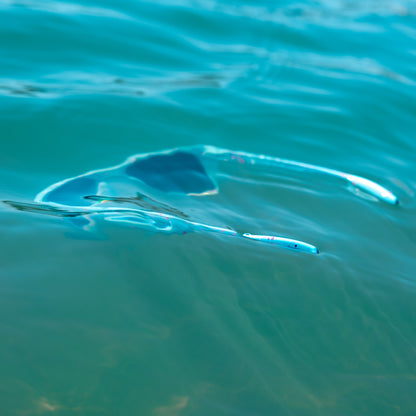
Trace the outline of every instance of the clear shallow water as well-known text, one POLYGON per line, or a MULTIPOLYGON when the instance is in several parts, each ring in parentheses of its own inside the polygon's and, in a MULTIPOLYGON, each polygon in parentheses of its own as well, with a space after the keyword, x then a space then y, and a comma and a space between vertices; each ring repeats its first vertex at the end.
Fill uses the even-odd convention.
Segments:
POLYGON ((0 183, 1 199, 30 202, 38 192, 55 182, 90 170, 116 165, 132 154, 203 143, 300 160, 366 176, 385 185, 399 196, 402 205, 394 207, 357 197, 336 180, 224 166, 219 182, 221 192, 190 207, 200 220, 245 231, 286 235, 314 243, 322 250, 320 256, 308 256, 240 240, 208 234, 164 235, 106 224, 104 240, 78 234, 65 219, 16 211, 5 205, 1 208, 0 296, 1 336, 0 408, 3 415, 59 414, 108 415, 416 415, 415 254, 415 103, 416 5, 409 1, 329 1, 292 3, 191 1, 94 2, 6 1, 0 5, 0 109, 0 183))

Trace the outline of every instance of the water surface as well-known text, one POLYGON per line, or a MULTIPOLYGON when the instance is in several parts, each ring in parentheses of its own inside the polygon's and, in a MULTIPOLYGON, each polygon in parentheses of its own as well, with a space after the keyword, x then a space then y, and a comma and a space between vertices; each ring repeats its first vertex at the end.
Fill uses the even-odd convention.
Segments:
POLYGON ((224 167, 218 179, 221 192, 192 205, 191 214, 214 225, 297 238, 319 246, 320 256, 304 255, 242 240, 200 233, 168 236, 109 223, 102 226, 99 236, 81 234, 64 218, 18 211, 4 204, 0 212, 2 247, 0 254, 0 364, 0 410, 3 415, 286 415, 291 416, 416 415, 415 257, 416 253, 415 200, 416 7, 414 1, 361 1, 333 0, 288 2, 248 1, 89 1, 5 0, 0 6, 0 130, 0 199, 28 202, 51 183, 92 170, 116 165, 133 154, 197 144, 207 144, 294 159, 362 175, 382 184, 397 194, 402 204, 396 207, 357 196, 337 180, 240 166, 224 167))

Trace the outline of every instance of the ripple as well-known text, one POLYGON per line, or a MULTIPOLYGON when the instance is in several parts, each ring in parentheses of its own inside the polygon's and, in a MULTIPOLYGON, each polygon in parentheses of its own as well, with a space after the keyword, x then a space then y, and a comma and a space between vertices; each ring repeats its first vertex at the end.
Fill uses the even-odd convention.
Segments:
POLYGON ((348 79, 351 78, 357 78, 357 75, 363 75, 390 79, 408 85, 413 85, 416 83, 411 79, 382 65, 374 59, 357 57, 350 55, 338 55, 340 56, 307 52, 288 52, 284 50, 272 51, 265 48, 242 44, 220 44, 205 42, 198 39, 187 38, 187 41, 201 49, 211 52, 226 54, 246 55, 247 59, 254 57, 264 62, 264 65, 274 65, 282 67, 305 69, 327 77, 348 79))
POLYGON ((232 76, 209 73, 201 74, 181 73, 170 76, 143 78, 132 78, 103 74, 71 73, 63 73, 56 75, 46 76, 39 82, 27 80, 7 79, 0 79, 0 95, 19 97, 53 99, 68 96, 104 94, 105 95, 128 96, 136 97, 156 95, 178 90, 208 88, 218 89, 224 87, 233 80, 232 76))
MULTIPOLYGON (((240 4, 236 5, 221 3, 214 0, 180 0, 175 3, 175 7, 181 7, 189 9, 200 9, 211 12, 219 13, 235 17, 240 17, 267 22, 285 24, 292 26, 307 23, 317 24, 324 27, 331 27, 339 29, 341 20, 343 30, 348 30, 367 32, 380 32, 383 28, 364 22, 353 20, 373 16, 387 17, 394 16, 413 16, 416 12, 414 5, 411 1, 404 2, 378 1, 369 0, 360 2, 340 0, 336 1, 328 0, 323 0, 315 2, 311 5, 297 3, 284 6, 268 6, 240 4)), ((169 0, 157 0, 152 3, 168 6, 173 6, 169 0)))
MULTIPOLYGON (((414 81, 383 66, 373 59, 367 58, 359 58, 352 56, 332 56, 309 53, 295 54, 284 63, 288 66, 296 67, 304 69, 309 69, 314 68, 314 71, 321 75, 344 79, 357 78, 357 75, 365 75, 374 76, 391 79, 395 81, 410 85, 415 85, 414 81)), ((370 79, 366 78, 367 82, 370 79)))
POLYGON ((59 1, 41 0, 4 0, 0 6, 0 9, 3 9, 17 7, 56 14, 63 15, 80 15, 112 18, 128 20, 132 20, 132 17, 124 13, 112 9, 108 9, 100 7, 90 7, 79 4, 59 1))

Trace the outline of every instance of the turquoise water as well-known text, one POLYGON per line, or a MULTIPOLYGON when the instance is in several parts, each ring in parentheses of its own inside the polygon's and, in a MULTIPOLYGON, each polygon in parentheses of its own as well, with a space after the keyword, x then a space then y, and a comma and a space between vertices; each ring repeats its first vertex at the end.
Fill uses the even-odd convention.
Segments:
POLYGON ((3 203, 0 212, 2 248, 0 255, 0 415, 274 415, 293 416, 416 415, 416 263, 415 135, 416 97, 416 4, 412 1, 329 0, 292 2, 191 0, 57 2, 45 0, 5 0, 0 3, 0 199, 27 202, 50 184, 91 170, 117 165, 133 154, 202 143, 299 160, 361 175, 381 183, 401 198, 397 207, 358 196, 337 179, 238 166, 222 166, 218 174, 220 194, 193 200, 186 214, 204 222, 250 232, 288 236, 313 243, 322 251, 317 257, 234 238, 205 233, 167 235, 110 223, 101 224, 100 234, 81 233, 65 218, 18 211, 3 203))

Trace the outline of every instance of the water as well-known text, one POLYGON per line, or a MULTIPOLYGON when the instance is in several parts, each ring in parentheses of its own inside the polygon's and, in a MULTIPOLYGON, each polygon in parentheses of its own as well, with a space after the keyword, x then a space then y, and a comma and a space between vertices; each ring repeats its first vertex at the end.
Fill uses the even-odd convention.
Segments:
POLYGON ((0 407, 2 415, 288 415, 293 416, 416 415, 415 200, 416 4, 412 2, 327 0, 271 3, 266 1, 94 1, 2 0, 0 7, 0 127, 0 199, 28 202, 50 184, 81 173, 118 164, 132 154, 196 144, 207 144, 299 160, 365 176, 386 186, 399 196, 401 204, 396 207, 359 197, 336 179, 240 167, 223 167, 219 178, 220 194, 195 202, 192 213, 209 223, 245 231, 289 236, 316 244, 322 252, 316 257, 238 239, 207 234, 167 235, 111 224, 103 225, 105 238, 78 233, 67 219, 16 210, 3 204, 0 213, 1 237, 0 268, 0 407))

